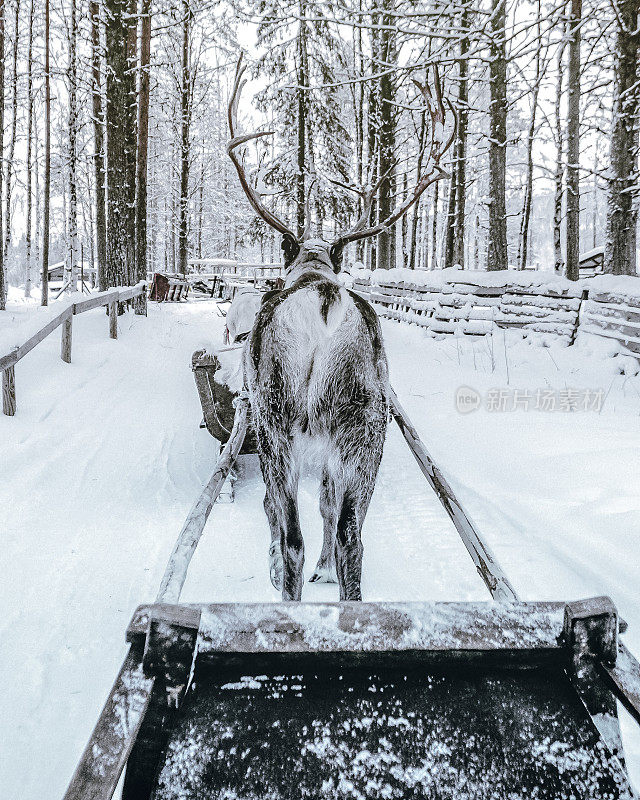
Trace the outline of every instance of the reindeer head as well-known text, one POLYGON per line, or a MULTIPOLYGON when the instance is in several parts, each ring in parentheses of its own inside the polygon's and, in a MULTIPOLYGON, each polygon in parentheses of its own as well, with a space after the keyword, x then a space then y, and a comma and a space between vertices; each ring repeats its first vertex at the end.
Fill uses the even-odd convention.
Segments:
POLYGON ((440 160, 455 139, 457 127, 457 116, 449 100, 445 100, 453 115, 454 129, 448 141, 443 145, 446 113, 438 70, 433 68, 433 89, 414 80, 416 86, 424 98, 431 122, 424 169, 416 185, 403 202, 384 220, 370 226, 371 207, 377 191, 388 176, 387 172, 371 187, 365 190, 346 185, 337 181, 333 183, 356 192, 362 199, 362 214, 351 229, 342 233, 332 242, 308 238, 307 231, 301 240, 271 211, 264 205, 258 193, 251 185, 246 175, 243 163, 236 154, 236 148, 252 140, 272 135, 272 130, 236 136, 238 103, 244 83, 242 79, 245 69, 241 56, 238 62, 233 89, 228 108, 228 121, 231 138, 227 146, 227 151, 237 171, 240 182, 253 209, 264 221, 283 235, 281 246, 287 272, 306 267, 338 273, 341 269, 343 249, 349 243, 374 236, 390 228, 414 205, 429 186, 446 175, 440 166, 440 160))

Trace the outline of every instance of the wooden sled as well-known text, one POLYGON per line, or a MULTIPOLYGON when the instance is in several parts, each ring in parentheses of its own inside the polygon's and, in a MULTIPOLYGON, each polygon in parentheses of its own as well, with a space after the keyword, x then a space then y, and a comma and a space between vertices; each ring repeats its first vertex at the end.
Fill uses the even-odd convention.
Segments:
MULTIPOLYGON (((237 396, 223 383, 216 381, 215 376, 216 371, 220 368, 220 364, 216 356, 204 350, 198 350, 192 354, 192 368, 203 412, 203 421, 200 427, 206 427, 209 433, 222 444, 227 444, 233 425, 235 410, 233 403, 237 396)), ((253 430, 250 426, 239 453, 244 454, 257 453, 257 445, 253 430)))
POLYGON ((495 602, 491 603, 316 603, 182 604, 178 602, 190 561, 216 497, 242 445, 248 424, 248 400, 236 398, 233 428, 212 475, 193 508, 176 542, 155 603, 137 608, 127 632, 128 653, 64 798, 68 800, 107 800, 113 796, 124 769, 122 800, 197 800, 329 798, 475 800, 493 797, 514 800, 615 800, 634 796, 624 765, 615 704, 619 699, 640 724, 640 666, 618 636, 625 627, 610 599, 601 597, 575 602, 522 602, 428 453, 392 391, 392 412, 425 476, 445 507, 495 602))
POLYGON ((587 708, 594 691, 612 699, 611 688, 638 713, 638 703, 621 686, 640 677, 635 661, 633 676, 611 662, 623 658, 617 639, 617 613, 609 600, 598 598, 577 603, 520 603, 501 606, 487 603, 381 603, 157 605, 139 607, 128 629, 129 653, 69 788, 66 800, 110 799, 127 763, 122 800, 209 798, 381 797, 474 800, 485 797, 536 798, 542 800, 628 798, 634 797, 621 760, 602 739, 587 708))

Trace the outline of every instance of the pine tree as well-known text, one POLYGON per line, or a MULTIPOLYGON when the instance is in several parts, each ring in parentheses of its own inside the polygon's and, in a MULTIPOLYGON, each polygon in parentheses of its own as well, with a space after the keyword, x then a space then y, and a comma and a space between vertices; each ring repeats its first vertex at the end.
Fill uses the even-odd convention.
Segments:
POLYGON ((5 262, 3 257, 2 236, 2 166, 4 151, 4 100, 5 78, 4 63, 5 41, 5 0, 0 0, 0 310, 6 310, 6 291, 5 262))
POLYGON ((569 36, 568 102, 567 125, 567 175, 566 186, 567 192, 566 209, 566 277, 570 280, 579 280, 580 228, 580 140, 581 56, 580 52, 581 44, 582 0, 571 0, 571 12, 569 22, 569 36))
POLYGON ((41 305, 48 306, 48 281, 49 259, 50 229, 51 162, 51 95, 50 84, 51 80, 50 69, 50 0, 44 0, 45 8, 45 28, 44 32, 45 44, 44 82, 45 96, 45 144, 44 186, 43 209, 43 228, 41 295, 41 305))
POLYGON ((489 159, 489 232, 487 270, 507 270, 506 180, 507 116, 507 71, 506 48, 506 0, 492 0, 490 56, 490 104, 489 159))
POLYGON ((131 0, 105 0, 106 60, 107 71, 106 92, 107 157, 106 170, 108 191, 107 220, 109 233, 107 240, 106 280, 108 286, 126 285, 134 282, 135 268, 135 156, 136 152, 135 79, 135 57, 136 25, 131 0))
POLYGON ((338 194, 328 178, 348 182, 351 170, 350 157, 351 135, 346 123, 350 97, 347 90, 315 91, 309 87, 336 82, 336 76, 347 69, 343 48, 325 20, 323 3, 312 0, 298 0, 297 17, 293 23, 282 0, 264 0, 260 6, 259 44, 268 50, 257 66, 257 71, 267 79, 269 85, 257 96, 258 108, 272 116, 277 138, 273 162, 265 170, 264 180, 279 188, 287 207, 293 208, 299 235, 303 233, 306 201, 311 182, 313 197, 308 204, 312 210, 317 228, 321 230, 324 219, 330 216, 338 225, 345 224, 354 206, 352 199, 338 194))
POLYGON ((104 110, 102 84, 102 64, 100 26, 100 3, 96 0, 90 0, 89 8, 91 27, 91 84, 94 142, 95 200, 95 230, 98 285, 101 292, 107 289, 106 273, 106 234, 105 171, 104 134, 104 110))
POLYGON ((605 251, 605 271, 610 273, 636 275, 637 188, 638 178, 638 116, 640 112, 640 101, 638 59, 639 34, 638 30, 639 0, 619 0, 617 17, 614 105, 614 111, 610 149, 611 175, 609 186, 607 218, 607 235, 605 251))
POLYGON ((32 279, 32 215, 33 203, 32 178, 33 122, 34 99, 33 92, 33 52, 34 30, 35 0, 31 0, 29 14, 28 52, 27 57, 27 119, 26 192, 27 211, 26 218, 25 249, 26 272, 25 287, 25 297, 31 297, 32 279))

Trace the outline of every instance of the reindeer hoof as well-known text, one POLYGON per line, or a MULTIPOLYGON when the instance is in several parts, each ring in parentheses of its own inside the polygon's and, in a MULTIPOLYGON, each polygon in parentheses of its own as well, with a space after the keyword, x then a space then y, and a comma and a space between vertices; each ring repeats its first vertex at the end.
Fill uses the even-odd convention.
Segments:
POLYGON ((270 579, 273 586, 276 590, 281 591, 283 583, 283 561, 279 542, 273 541, 269 549, 270 579))
POLYGON ((328 583, 337 583, 337 576, 335 568, 330 566, 322 566, 318 565, 309 580, 309 582, 328 583))

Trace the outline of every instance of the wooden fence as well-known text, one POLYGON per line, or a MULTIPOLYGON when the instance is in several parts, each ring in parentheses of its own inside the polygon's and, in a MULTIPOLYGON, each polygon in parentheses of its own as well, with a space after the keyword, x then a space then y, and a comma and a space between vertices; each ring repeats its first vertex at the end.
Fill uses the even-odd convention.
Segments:
POLYGON ((21 345, 14 348, 7 355, 0 357, 0 370, 2 374, 2 390, 3 414, 13 416, 16 410, 15 365, 58 327, 62 326, 61 347, 61 359, 67 363, 71 363, 72 335, 72 317, 95 308, 109 306, 109 337, 115 340, 118 335, 117 328, 118 304, 140 296, 146 298, 146 285, 141 283, 133 287, 115 288, 67 305, 42 328, 21 345))
POLYGON ((507 282, 493 286, 483 286, 463 277, 452 282, 427 284, 387 281, 373 284, 369 277, 355 279, 353 288, 374 304, 381 316, 419 325, 435 336, 458 334, 477 336, 488 334, 495 328, 517 328, 526 333, 530 332, 546 334, 570 344, 574 341, 579 324, 580 311, 587 294, 580 286, 563 288, 542 285, 524 286, 507 282))
POLYGON ((640 297, 635 297, 622 294, 591 291, 585 306, 580 328, 585 332, 617 340, 631 354, 640 358, 640 297))

